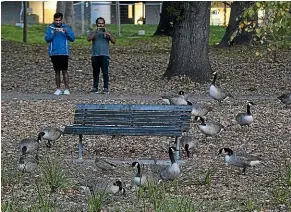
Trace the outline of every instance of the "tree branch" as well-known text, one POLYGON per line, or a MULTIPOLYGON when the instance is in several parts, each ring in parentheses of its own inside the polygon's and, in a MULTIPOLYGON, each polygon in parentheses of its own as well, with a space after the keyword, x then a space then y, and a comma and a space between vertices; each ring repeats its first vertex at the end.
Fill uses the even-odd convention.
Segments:
POLYGON ((224 4, 230 7, 231 7, 231 3, 230 5, 227 1, 223 1, 224 4))

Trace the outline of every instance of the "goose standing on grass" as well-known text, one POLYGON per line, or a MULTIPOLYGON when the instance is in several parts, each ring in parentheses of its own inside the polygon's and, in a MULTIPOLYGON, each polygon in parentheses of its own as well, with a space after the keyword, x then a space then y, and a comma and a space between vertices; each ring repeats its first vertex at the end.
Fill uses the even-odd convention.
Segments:
POLYGON ((169 166, 160 173, 160 178, 163 180, 169 181, 173 181, 175 179, 179 177, 180 173, 180 169, 178 164, 175 160, 174 156, 174 152, 172 151, 179 151, 174 147, 170 147, 168 153, 169 151, 169 157, 171 161, 171 165, 169 166))
POLYGON ((19 144, 20 150, 22 154, 23 155, 30 154, 36 152, 36 154, 39 148, 39 144, 40 140, 39 139, 25 138, 27 139, 22 139, 19 144))
POLYGON ((97 179, 99 180, 92 180, 89 182, 83 183, 79 183, 78 186, 85 191, 86 194, 95 194, 96 192, 99 193, 112 194, 116 194, 121 193, 125 195, 125 189, 124 189, 121 181, 119 180, 114 181, 116 182, 111 182, 107 180, 101 179, 97 179))
POLYGON ((212 107, 206 104, 192 103, 192 108, 191 115, 195 117, 196 116, 200 116, 202 117, 207 115, 208 113, 208 112, 212 111, 212 107))
POLYGON ((252 102, 248 102, 247 105, 247 112, 245 113, 240 113, 236 115, 235 119, 240 126, 248 126, 248 128, 250 124, 253 123, 253 117, 251 113, 250 108, 251 105, 256 105, 252 102))
POLYGON ((179 91, 179 95, 177 96, 170 97, 166 96, 163 96, 161 97, 163 101, 167 104, 176 105, 192 105, 192 103, 188 101, 184 94, 184 91, 179 91))
POLYGON ((133 162, 131 166, 133 167, 137 167, 137 172, 134 178, 134 184, 139 187, 144 187, 144 188, 148 187, 149 183, 154 183, 153 178, 145 173, 142 173, 141 170, 140 163, 138 162, 133 162))
POLYGON ((215 100, 216 100, 221 103, 222 101, 223 100, 227 98, 228 97, 232 97, 232 95, 231 94, 215 85, 217 77, 217 72, 214 72, 213 75, 213 80, 210 87, 209 92, 210 97, 211 97, 215 100))
POLYGON ((233 150, 229 148, 222 148, 218 151, 220 155, 224 154, 224 160, 225 162, 238 167, 242 167, 243 169, 242 173, 245 174, 246 168, 254 166, 260 163, 261 163, 261 161, 258 157, 250 155, 244 152, 233 152, 233 150))
POLYGON ((286 93, 284 94, 280 95, 282 96, 277 97, 281 103, 285 105, 286 107, 291 104, 291 93, 286 93))
POLYGON ((213 136, 217 135, 222 132, 225 128, 221 123, 213 121, 205 121, 204 118, 200 117, 201 116, 196 116, 195 119, 196 121, 200 121, 201 122, 198 126, 198 127, 202 133, 203 133, 207 136, 213 136))
POLYGON ((186 136, 182 136, 180 139, 180 143, 182 147, 183 146, 184 147, 187 154, 187 157, 190 158, 190 151, 188 150, 192 149, 197 146, 198 142, 198 141, 194 136, 184 135, 186 136))
POLYGON ((51 127, 47 127, 38 134, 38 138, 39 140, 44 139, 48 141, 46 145, 49 149, 52 145, 51 142, 55 142, 57 140, 63 135, 63 131, 59 130, 61 129, 51 127))
POLYGON ((19 161, 18 166, 18 170, 24 173, 27 172, 25 173, 30 173, 34 171, 38 166, 38 158, 37 156, 34 160, 34 158, 27 158, 23 156, 25 155, 21 155, 19 161))

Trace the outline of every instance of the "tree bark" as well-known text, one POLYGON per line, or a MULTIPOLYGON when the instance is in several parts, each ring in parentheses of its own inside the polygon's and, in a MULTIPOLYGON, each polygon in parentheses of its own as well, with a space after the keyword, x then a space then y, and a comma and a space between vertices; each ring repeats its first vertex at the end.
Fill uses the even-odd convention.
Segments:
POLYGON ((63 13, 64 17, 63 18, 63 22, 71 27, 73 27, 73 16, 74 14, 73 1, 57 1, 57 7, 56 11, 59 12, 63 13))
POLYGON ((162 6, 162 11, 160 14, 160 19, 159 24, 155 33, 154 32, 154 36, 159 36, 163 35, 168 36, 172 36, 173 28, 173 24, 171 24, 171 22, 173 23, 174 21, 174 16, 168 13, 167 8, 167 7, 171 5, 171 2, 169 1, 163 1, 162 6))
POLYGON ((231 40, 232 35, 239 29, 239 24, 243 19, 241 16, 245 9, 251 6, 254 2, 250 1, 244 1, 238 2, 240 1, 234 1, 231 5, 231 10, 230 15, 229 22, 224 35, 217 47, 227 47, 236 44, 242 44, 249 43, 251 40, 253 33, 245 31, 243 28, 242 33, 237 33, 237 35, 231 40))
POLYGON ((172 39, 172 46, 170 58, 168 66, 166 71, 163 77, 167 77, 169 79, 174 76, 187 76, 194 81, 199 83, 203 83, 209 81, 212 71, 209 60, 208 52, 209 40, 210 18, 210 13, 211 1, 186 1, 181 3, 182 9, 183 19, 174 23, 174 29, 172 39))

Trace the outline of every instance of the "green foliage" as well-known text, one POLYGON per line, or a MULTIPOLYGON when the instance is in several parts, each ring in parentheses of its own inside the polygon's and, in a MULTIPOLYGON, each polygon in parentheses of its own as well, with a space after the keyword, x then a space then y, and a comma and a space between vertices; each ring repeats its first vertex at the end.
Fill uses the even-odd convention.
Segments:
POLYGON ((105 190, 103 191, 98 191, 94 192, 89 196, 88 201, 88 212, 96 212, 101 211, 101 210, 105 203, 105 190))
POLYGON ((240 30, 246 26, 246 31, 255 32, 254 41, 257 43, 263 44, 266 47, 260 52, 255 53, 257 56, 262 55, 269 53, 273 53, 274 57, 274 60, 276 60, 276 51, 281 48, 284 47, 291 42, 291 15, 290 10, 291 6, 291 2, 271 1, 260 1, 262 2, 257 2, 245 11, 243 15, 244 19, 240 24, 240 30), (247 20, 254 20, 260 11, 264 16, 258 20, 258 24, 247 20))
POLYGON ((68 183, 64 172, 59 166, 57 161, 53 161, 49 156, 48 158, 47 156, 46 161, 42 167, 41 166, 42 175, 44 182, 48 184, 50 186, 51 190, 51 192, 56 192, 57 189, 63 187, 65 187, 68 183))

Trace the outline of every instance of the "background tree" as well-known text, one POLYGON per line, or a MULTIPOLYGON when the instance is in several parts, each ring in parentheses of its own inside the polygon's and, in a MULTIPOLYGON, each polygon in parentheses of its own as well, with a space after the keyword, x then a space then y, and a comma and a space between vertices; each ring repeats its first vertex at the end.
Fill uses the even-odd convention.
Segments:
POLYGON ((270 53, 273 55, 273 61, 277 61, 277 51, 280 49, 290 45, 291 41, 291 15, 290 10, 291 6, 291 2, 267 1, 261 1, 254 4, 243 13, 245 21, 241 22, 241 26, 247 26, 246 30, 251 32, 255 32, 257 34, 253 38, 254 41, 260 44, 263 44, 263 48, 261 48, 261 51, 257 51, 256 56, 263 55, 270 53), (264 14, 259 21, 259 24, 255 25, 251 24, 245 20, 252 18, 257 15, 260 10, 264 14))
MULTIPOLYGON (((222 39, 218 45, 216 46, 221 47, 226 47, 235 44, 243 44, 248 43, 251 41, 253 33, 245 30, 246 26, 240 29, 240 23, 245 20, 243 14, 245 10, 255 3, 251 1, 235 1, 230 5, 231 9, 229 21, 229 22, 224 35, 222 39), (239 31, 240 30, 240 33, 238 33, 239 31)), ((256 21, 257 17, 252 17, 252 21, 256 21)), ((223 3, 227 4, 229 3, 225 2, 223 3)))
POLYGON ((60 12, 64 14, 63 22, 73 28, 74 25, 73 22, 74 9, 73 8, 73 1, 57 1, 57 7, 56 12, 60 12))
POLYGON ((211 1, 184 1, 182 2, 176 2, 173 8, 176 10, 176 18, 174 22, 172 41, 172 45, 169 63, 166 71, 163 76, 169 79, 174 76, 187 76, 193 80, 193 81, 201 83, 209 81, 212 71, 209 60, 208 53, 209 40, 210 18, 210 11, 211 1))
POLYGON ((173 28, 173 24, 175 17, 174 15, 169 13, 169 9, 168 8, 172 6, 170 5, 174 2, 167 1, 163 1, 162 6, 162 10, 160 14, 160 19, 159 24, 155 33, 154 34, 155 36, 159 35, 172 36, 173 28))

